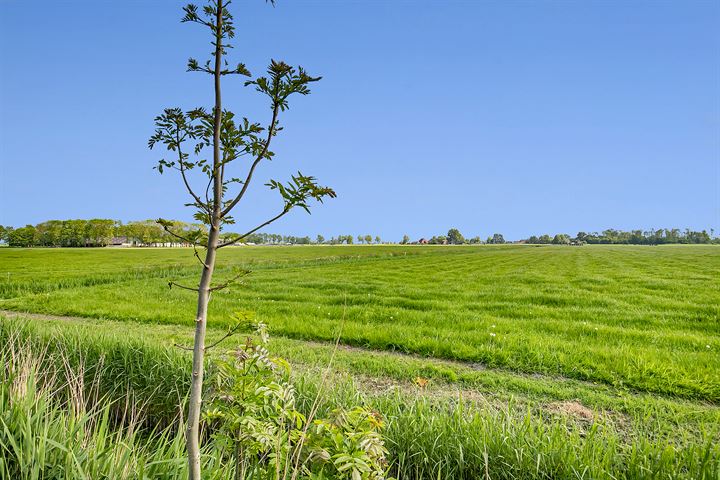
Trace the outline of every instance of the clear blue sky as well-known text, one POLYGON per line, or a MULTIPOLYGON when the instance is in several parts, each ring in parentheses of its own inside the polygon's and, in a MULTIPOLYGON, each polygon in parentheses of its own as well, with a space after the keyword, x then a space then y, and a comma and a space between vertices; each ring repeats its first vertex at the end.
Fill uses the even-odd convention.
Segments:
MULTIPOLYGON (((253 73, 261 73, 270 58, 283 59, 324 77, 309 97, 296 98, 283 121, 286 130, 277 140, 275 161, 261 169, 261 180, 285 178, 298 169, 336 188, 339 198, 314 209, 312 216, 298 211, 268 230, 291 234, 378 234, 390 240, 440 234, 455 226, 468 236, 502 233, 513 239, 532 234, 657 227, 720 228, 720 1, 414 2, 279 0, 275 9, 258 0, 234 0, 232 8, 239 29, 231 59, 245 62, 253 73)), ((146 148, 155 115, 165 107, 211 105, 209 77, 184 72, 187 56, 202 58, 211 50, 200 26, 179 23, 183 1, 36 1, 0 0, 0 223, 17 226, 57 218, 190 218, 179 179, 151 170, 161 153, 146 148)), ((267 122, 267 104, 237 79, 224 82, 226 105, 236 113, 267 122)), ((248 198, 250 210, 238 211, 238 222, 245 226, 276 210, 279 202, 258 183, 248 198)))

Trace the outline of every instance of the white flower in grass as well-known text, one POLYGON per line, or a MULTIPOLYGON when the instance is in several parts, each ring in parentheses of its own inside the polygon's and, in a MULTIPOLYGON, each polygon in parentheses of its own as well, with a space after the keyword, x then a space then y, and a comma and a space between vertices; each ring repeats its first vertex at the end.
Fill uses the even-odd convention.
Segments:
POLYGON ((496 325, 494 324, 490 326, 492 327, 490 328, 496 328, 496 325))
POLYGON ((709 349, 712 347, 708 344, 707 346, 706 344, 706 348, 709 349))
POLYGON ((496 333, 492 332, 490 334, 491 337, 496 337, 496 333))

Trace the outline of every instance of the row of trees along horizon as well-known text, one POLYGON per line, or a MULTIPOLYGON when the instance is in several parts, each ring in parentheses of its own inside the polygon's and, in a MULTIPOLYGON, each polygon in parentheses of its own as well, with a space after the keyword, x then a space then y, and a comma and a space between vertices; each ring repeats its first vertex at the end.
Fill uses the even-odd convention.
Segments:
MULTIPOLYGON (((139 246, 160 246, 183 245, 160 224, 153 220, 122 222, 110 219, 79 220, 52 220, 19 228, 0 226, 0 242, 15 247, 101 247, 116 244, 139 246)), ((674 229, 640 230, 625 231, 612 229, 591 233, 579 232, 574 236, 560 233, 552 236, 547 234, 533 235, 526 239, 515 242, 507 242, 502 234, 496 233, 484 240, 479 237, 465 238, 457 228, 451 228, 447 234, 412 240, 405 234, 399 244, 461 245, 466 244, 497 244, 514 243, 572 245, 593 244, 627 244, 648 245, 671 244, 718 244, 720 240, 711 228, 710 233, 705 230, 699 231, 674 229)), ((299 245, 322 244, 334 245, 396 243, 382 240, 378 235, 338 235, 326 239, 323 235, 311 236, 297 236, 268 233, 255 233, 245 238, 243 243, 278 245, 283 244, 299 245)), ((169 231, 179 233, 201 230, 206 231, 201 224, 173 221, 169 231)), ((223 238, 232 239, 236 234, 232 232, 222 233, 223 238)))
MULTIPOLYGON (((553 236, 546 234, 536 235, 512 243, 571 245, 594 244, 624 244, 647 245, 672 244, 703 244, 720 243, 720 238, 716 237, 712 228, 708 234, 707 230, 695 231, 688 229, 682 230, 675 228, 671 229, 660 229, 623 231, 614 229, 607 229, 601 232, 594 232, 588 233, 581 231, 574 236, 562 233, 553 236)), ((467 239, 456 229, 449 229, 447 236, 433 236, 426 243, 433 244, 502 244, 507 243, 502 234, 495 234, 483 241, 478 236, 467 239)), ((406 243, 407 237, 406 235, 401 243, 406 243)))
MULTIPOLYGON (((207 228, 202 224, 173 221, 169 232, 159 223, 153 220, 133 221, 126 223, 110 219, 95 219, 79 220, 52 220, 19 228, 0 226, 0 241, 14 247, 101 247, 116 244, 126 244, 140 246, 184 245, 171 232, 180 234, 200 230, 207 234, 207 228)), ((267 244, 355 244, 383 243, 379 236, 365 235, 340 235, 327 239, 322 235, 318 235, 313 238, 309 236, 296 236, 257 232, 244 239, 242 243, 267 244)), ((220 237, 224 240, 238 236, 233 232, 224 232, 220 237)))

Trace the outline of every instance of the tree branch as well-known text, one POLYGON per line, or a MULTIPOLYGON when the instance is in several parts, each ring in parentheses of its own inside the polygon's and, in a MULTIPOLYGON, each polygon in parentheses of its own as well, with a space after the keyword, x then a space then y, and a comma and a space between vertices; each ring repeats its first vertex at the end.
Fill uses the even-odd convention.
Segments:
POLYGON ((251 273, 249 270, 244 270, 237 274, 237 275, 226 282, 210 288, 211 293, 213 291, 217 291, 226 288, 232 284, 239 278, 243 276, 245 276, 251 273))
POLYGON ((276 102, 273 108, 273 113, 271 122, 268 131, 268 135, 262 150, 251 166, 241 190, 235 198, 221 213, 221 217, 225 217, 243 197, 248 188, 255 169, 260 162, 265 156, 268 150, 274 133, 280 105, 276 102))
POLYGON ((214 179, 214 173, 209 176, 209 180, 207 185, 206 188, 205 195, 207 202, 208 206, 210 202, 209 197, 209 191, 210 187, 213 183, 214 179))
POLYGON ((194 255, 200 263, 204 268, 209 268, 209 267, 202 258, 201 258, 197 249, 197 245, 195 244, 193 244, 194 251, 194 255))
POLYGON ((191 240, 187 238, 177 234, 171 231, 168 226, 163 224, 163 228, 166 232, 179 239, 186 243, 191 244, 195 246, 197 242, 191 241, 191 240))
POLYGON ((186 188, 190 195, 194 198, 197 203, 197 206, 210 213, 207 207, 195 193, 192 189, 187 179, 185 171, 183 155, 182 156, 181 145, 179 135, 179 130, 176 136, 178 146, 178 150, 180 169, 181 175, 186 188))
POLYGON ((199 288, 188 287, 177 283, 173 281, 171 281, 167 283, 170 289, 174 286, 175 286, 179 288, 196 292, 200 291, 199 290, 199 288))
POLYGON ((210 349, 213 348, 218 345, 223 341, 236 333, 238 329, 240 329, 244 324, 245 323, 241 322, 237 324, 231 329, 221 338, 215 342, 208 346, 204 348, 206 352, 210 349))
POLYGON ((229 241, 218 244, 217 248, 222 248, 233 244, 245 238, 260 229, 277 220, 289 212, 290 210, 288 207, 279 214, 269 220, 247 232, 244 234, 240 235, 229 241))

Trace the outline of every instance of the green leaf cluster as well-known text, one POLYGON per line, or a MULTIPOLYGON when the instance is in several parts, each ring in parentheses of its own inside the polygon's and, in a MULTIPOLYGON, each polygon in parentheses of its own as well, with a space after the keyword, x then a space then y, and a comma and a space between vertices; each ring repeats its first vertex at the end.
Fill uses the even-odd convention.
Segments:
POLYGON ((278 190, 285 203, 285 211, 289 211, 292 208, 298 206, 302 208, 309 214, 308 200, 313 199, 321 203, 325 197, 335 198, 336 194, 333 189, 326 187, 322 187, 317 184, 315 178, 310 176, 305 176, 299 172, 295 175, 293 175, 288 183, 283 184, 275 180, 270 180, 266 185, 272 190, 278 190))
POLYGON ((304 479, 322 479, 383 480, 387 469, 386 450, 381 433, 383 422, 378 414, 363 407, 335 410, 329 419, 310 419, 297 410, 295 388, 290 382, 290 366, 285 360, 272 356, 267 348, 269 340, 266 325, 260 323, 256 329, 260 342, 255 344, 250 337, 236 350, 227 354, 212 364, 209 394, 204 416, 211 430, 214 443, 234 461, 241 478, 263 478, 276 472, 299 471, 304 479))

